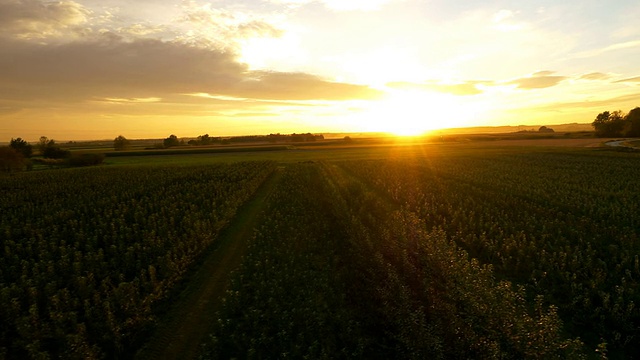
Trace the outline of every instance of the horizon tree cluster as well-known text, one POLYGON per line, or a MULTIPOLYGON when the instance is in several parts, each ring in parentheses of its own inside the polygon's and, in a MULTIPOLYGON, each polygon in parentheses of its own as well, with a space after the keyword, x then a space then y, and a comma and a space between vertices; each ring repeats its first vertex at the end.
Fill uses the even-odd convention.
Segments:
POLYGON ((592 124, 598 137, 640 137, 640 107, 636 107, 626 114, 620 110, 611 112, 607 111, 598 114, 592 124))

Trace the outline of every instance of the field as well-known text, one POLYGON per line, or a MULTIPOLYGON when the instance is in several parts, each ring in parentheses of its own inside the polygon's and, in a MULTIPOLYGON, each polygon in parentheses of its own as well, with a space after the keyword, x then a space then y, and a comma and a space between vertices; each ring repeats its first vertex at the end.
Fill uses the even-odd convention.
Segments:
POLYGON ((494 139, 489 141, 421 142, 365 142, 238 152, 181 153, 108 157, 105 165, 93 168, 41 170, 0 177, 0 250, 0 358, 157 358, 160 353, 169 358, 457 358, 633 358, 640 353, 640 287, 640 186, 640 154, 596 146, 594 139, 494 139))

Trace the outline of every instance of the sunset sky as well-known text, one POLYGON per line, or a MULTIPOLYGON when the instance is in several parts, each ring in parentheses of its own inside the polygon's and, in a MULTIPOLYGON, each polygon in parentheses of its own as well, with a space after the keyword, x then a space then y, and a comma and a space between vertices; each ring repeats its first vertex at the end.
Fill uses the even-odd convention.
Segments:
POLYGON ((112 139, 121 134, 129 138, 156 138, 169 136, 266 134, 270 133, 386 131, 403 134, 450 127, 591 122, 601 110, 627 110, 640 105, 640 4, 637 0, 496 1, 402 0, 194 0, 94 0, 74 1, 0 0, 0 143, 17 136, 32 141, 43 135, 59 140, 112 139))

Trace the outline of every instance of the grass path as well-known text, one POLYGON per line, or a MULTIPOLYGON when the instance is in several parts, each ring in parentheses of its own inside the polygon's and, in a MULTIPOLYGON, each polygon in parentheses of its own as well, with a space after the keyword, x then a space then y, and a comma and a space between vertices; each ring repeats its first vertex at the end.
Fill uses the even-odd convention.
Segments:
POLYGON ((189 279, 183 291, 178 296, 162 319, 155 333, 149 342, 136 354, 135 359, 195 359, 200 353, 200 346, 210 332, 212 326, 216 320, 215 316, 222 302, 223 295, 228 288, 230 275, 240 264, 258 221, 259 215, 266 203, 268 197, 281 175, 281 171, 277 170, 261 186, 254 197, 245 204, 240 210, 229 226, 224 230, 213 249, 206 255, 195 272, 189 279))

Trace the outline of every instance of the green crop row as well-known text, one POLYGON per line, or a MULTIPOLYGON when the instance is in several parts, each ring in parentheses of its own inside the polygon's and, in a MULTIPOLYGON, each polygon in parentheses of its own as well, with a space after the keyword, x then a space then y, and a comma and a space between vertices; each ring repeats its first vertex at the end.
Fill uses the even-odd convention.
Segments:
POLYGON ((216 330, 207 344, 203 358, 364 358, 420 359, 425 358, 581 358, 581 341, 564 339, 556 307, 545 305, 541 297, 531 304, 527 301, 524 289, 496 279, 491 266, 486 266, 473 259, 441 230, 431 231, 413 210, 388 200, 366 181, 362 181, 334 164, 290 164, 272 197, 243 264, 236 274, 219 316, 216 330))
POLYGON ((107 168, 77 169, 28 173, 0 178, 0 214, 0 252, 0 357, 21 358, 86 358, 121 357, 135 349, 148 334, 155 321, 154 307, 165 299, 189 268, 216 238, 221 229, 275 168, 274 163, 257 162, 225 165, 182 167, 107 168))
POLYGON ((542 294, 546 303, 557 306, 565 331, 575 337, 579 337, 592 349, 606 342, 611 356, 629 357, 640 352, 638 345, 640 311, 636 305, 640 300, 639 271, 640 188, 636 186, 640 173, 636 156, 595 156, 582 153, 513 154, 453 158, 435 157, 427 160, 353 162, 341 164, 345 170, 368 184, 383 196, 414 211, 427 228, 439 228, 452 240, 480 262, 491 266, 498 277, 523 286, 530 302, 542 294))
POLYGON ((210 342, 206 344, 205 358, 227 359, 232 358, 255 359, 266 358, 306 358, 319 359, 350 358, 362 353, 362 344, 351 341, 359 338, 357 321, 346 304, 347 283, 338 269, 348 265, 341 263, 341 253, 346 245, 340 237, 339 222, 331 206, 331 199, 325 196, 327 186, 317 165, 296 164, 286 168, 280 181, 270 197, 268 205, 261 218, 261 226, 257 229, 241 267, 236 273, 224 302, 215 331, 210 342))

